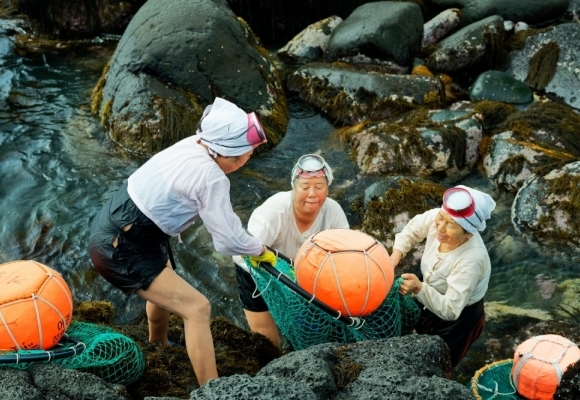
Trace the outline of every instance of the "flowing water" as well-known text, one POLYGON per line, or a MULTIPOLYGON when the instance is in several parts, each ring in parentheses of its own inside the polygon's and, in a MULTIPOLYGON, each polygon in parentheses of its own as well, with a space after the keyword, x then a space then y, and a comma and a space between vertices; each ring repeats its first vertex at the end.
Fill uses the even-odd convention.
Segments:
MULTIPOLYGON (((138 296, 126 296, 110 285, 93 270, 87 251, 87 242, 91 220, 103 203, 144 160, 131 157, 117 149, 106 140, 96 118, 90 112, 90 94, 114 48, 116 42, 98 41, 84 50, 55 52, 50 51, 17 55, 12 49, 8 38, 1 37, 0 45, 0 262, 22 259, 36 260, 61 272, 69 284, 76 301, 109 300, 117 310, 116 323, 127 323, 145 308, 138 296)), ((286 136, 275 150, 250 160, 242 170, 230 175, 232 204, 244 223, 253 209, 273 193, 290 188, 289 173, 296 159, 304 153, 320 151, 333 168, 335 180, 331 188, 331 196, 340 202, 352 223, 356 219, 349 206, 351 200, 362 194, 375 178, 360 178, 356 167, 348 156, 348 149, 336 137, 331 123, 296 100, 290 99, 290 120, 286 136)), ((504 301, 513 306, 551 310, 558 297, 542 300, 534 277, 541 273, 557 282, 578 276, 567 257, 556 258, 528 249, 514 233, 510 220, 510 207, 513 196, 501 196, 476 172, 461 183, 488 190, 499 202, 484 236, 494 267, 486 301, 504 301), (513 237, 520 251, 504 252, 505 241, 513 237)), ((179 273, 209 298, 214 316, 221 315, 240 325, 246 326, 239 303, 231 259, 216 252, 203 225, 198 222, 182 234, 183 244, 172 242, 179 273)))

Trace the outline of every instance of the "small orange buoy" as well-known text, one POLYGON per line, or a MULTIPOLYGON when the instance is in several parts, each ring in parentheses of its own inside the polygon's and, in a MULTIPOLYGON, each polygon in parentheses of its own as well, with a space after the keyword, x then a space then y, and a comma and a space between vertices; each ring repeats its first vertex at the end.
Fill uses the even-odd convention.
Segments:
POLYGON ((0 350, 7 350, 12 351, 38 349, 48 350, 54 346, 61 338, 71 321, 73 301, 69 287, 60 274, 54 270, 38 262, 21 260, 0 264, 0 350))
POLYGON ((552 400, 563 373, 567 367, 580 359, 580 350, 576 344, 559 335, 540 335, 527 340, 520 344, 515 351, 513 367, 511 373, 514 384, 519 394, 530 400, 552 400))
POLYGON ((362 232, 346 229, 329 229, 315 234, 302 245, 298 252, 294 263, 296 279, 299 286, 318 299, 341 313, 345 316, 356 317, 367 315, 376 310, 384 301, 392 286, 394 278, 394 272, 389 254, 382 244, 372 237, 362 232))

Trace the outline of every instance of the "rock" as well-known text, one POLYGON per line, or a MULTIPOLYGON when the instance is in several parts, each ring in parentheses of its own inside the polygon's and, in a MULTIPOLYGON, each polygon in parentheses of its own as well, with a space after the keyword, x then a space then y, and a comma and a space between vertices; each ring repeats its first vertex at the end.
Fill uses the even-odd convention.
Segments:
POLYGON ((280 57, 292 60, 315 60, 321 58, 325 51, 331 34, 334 30, 343 20, 337 16, 332 16, 308 26, 277 52, 280 57))
POLYGON ((552 298, 556 290, 557 286, 555 280, 550 278, 546 276, 547 275, 542 273, 535 276, 535 280, 539 290, 540 295, 543 300, 548 300, 552 298))
POLYGON ((527 83, 558 97, 571 107, 580 109, 580 66, 577 62, 580 58, 580 49, 577 45, 580 41, 580 24, 573 22, 558 25, 546 31, 538 31, 534 34, 527 36, 524 47, 520 50, 511 51, 508 61, 506 72, 516 79, 527 83))
POLYGON ((498 15, 505 19, 515 21, 524 21, 530 24, 538 24, 544 22, 553 20, 563 15, 568 7, 569 0, 526 0, 524 4, 519 0, 480 0, 476 1, 470 0, 433 0, 434 5, 444 8, 457 7, 465 14, 469 21, 473 22, 481 20, 492 15, 498 15))
POLYGON ((34 400, 42 400, 44 397, 41 391, 35 387, 30 376, 26 371, 4 367, 0 369, 0 398, 5 399, 34 400))
POLYGON ((318 399, 309 387, 303 382, 286 379, 277 379, 273 377, 263 376, 251 377, 248 375, 234 375, 231 376, 209 381, 202 387, 191 392, 189 400, 237 400, 241 399, 264 400, 286 399, 291 400, 318 399))
POLYGON ((150 0, 136 14, 120 41, 110 63, 93 92, 93 111, 98 113, 104 126, 112 140, 128 151, 143 156, 149 156, 194 133, 203 109, 219 95, 235 103, 246 111, 256 110, 267 134, 271 146, 278 143, 286 130, 288 113, 282 85, 276 68, 248 27, 237 19, 225 2, 208 0, 176 0, 169 3, 159 0, 150 0))
POLYGON ((486 321, 493 321, 504 318, 509 318, 515 316, 522 317, 527 317, 543 321, 548 321, 552 319, 552 317, 547 311, 539 309, 526 309, 519 307, 506 305, 506 301, 493 301, 491 302, 485 302, 484 307, 485 307, 486 321))
POLYGON ((576 161, 554 170, 543 176, 532 176, 524 182, 517 194, 512 207, 512 222, 516 230, 532 244, 557 247, 558 251, 566 251, 576 254, 580 254, 580 238, 578 234, 580 230, 580 222, 578 218, 580 207, 578 203, 580 198, 580 161, 576 161))
POLYGON ((477 150, 482 138, 482 126, 473 115, 466 112, 458 119, 455 114, 439 110, 428 115, 423 113, 407 114, 401 119, 384 121, 351 128, 348 132, 348 139, 357 163, 362 173, 374 175, 410 173, 414 175, 427 176, 437 173, 446 175, 451 181, 470 173, 478 158, 477 150))
POLYGON ((514 104, 530 104, 533 100, 533 93, 528 85, 514 78, 503 71, 491 70, 480 74, 470 88, 468 92, 470 100, 475 101, 486 100, 490 100, 514 104))
POLYGON ((455 8, 451 8, 442 12, 424 24, 423 32, 422 47, 436 43, 456 30, 462 23, 460 11, 455 8))
POLYGON ((318 399, 329 399, 337 390, 337 386, 333 376, 332 367, 337 361, 332 352, 340 345, 336 343, 329 343, 314 346, 305 351, 295 351, 273 361, 259 371, 258 376, 282 379, 285 378, 297 382, 308 383, 309 388, 318 399))
POLYGON ((551 165, 571 162, 580 156, 580 144, 577 140, 576 127, 580 122, 580 116, 567 106, 552 102, 535 102, 525 110, 511 115, 502 123, 493 130, 497 132, 492 138, 483 161, 483 167, 488 178, 497 187, 510 192, 516 192, 521 186, 523 182, 531 177, 539 171, 547 169, 551 165))
POLYGON ((325 55, 325 59, 332 61, 345 57, 361 54, 374 58, 378 58, 393 61, 398 64, 404 66, 408 65, 420 48, 423 32, 423 18, 419 6, 413 3, 403 2, 380 1, 362 5, 353 11, 333 32, 330 38, 325 55))
POLYGON ((580 319, 580 299, 578 295, 580 292, 580 279, 569 279, 560 283, 557 287, 558 291, 562 293, 561 299, 556 310, 557 315, 567 318, 575 319, 577 323, 580 319))
POLYGON ((59 365, 41 364, 34 364, 28 370, 35 386, 45 394, 47 398, 92 398, 101 400, 122 400, 125 398, 120 394, 123 386, 110 384, 93 374, 65 368, 59 365))
MULTIPOLYGON (((500 46, 503 42, 504 31, 502 18, 498 16, 491 16, 480 21, 471 24, 465 27, 438 43, 438 49, 431 54, 427 60, 427 65, 430 69, 440 71, 451 72, 474 66, 482 63, 485 58, 493 59, 494 55, 492 51, 496 46, 500 46)), ((484 64, 493 64, 492 60, 484 64)))
POLYGON ((364 121, 380 120, 420 106, 431 108, 441 107, 444 99, 443 86, 438 78, 421 76, 383 74, 336 66, 332 64, 319 64, 313 63, 300 68, 287 79, 287 90, 297 92, 300 98, 322 110, 337 122, 346 125, 352 125, 364 121))

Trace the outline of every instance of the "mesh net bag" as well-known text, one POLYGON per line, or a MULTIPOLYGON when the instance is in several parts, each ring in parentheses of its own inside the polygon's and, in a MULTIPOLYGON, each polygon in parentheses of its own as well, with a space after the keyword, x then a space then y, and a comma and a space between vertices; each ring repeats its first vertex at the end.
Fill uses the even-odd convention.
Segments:
MULTIPOLYGON (((410 297, 401 295, 397 292, 403 279, 396 279, 383 303, 372 313, 366 316, 352 319, 355 324, 348 324, 334 317, 313 303, 298 295, 295 291, 275 277, 262 266, 252 267, 246 259, 251 274, 256 282, 259 293, 254 294, 263 297, 273 317, 282 333, 295 350, 303 349, 318 344, 331 342, 340 343, 351 343, 366 340, 384 339, 410 333, 420 316, 420 309, 410 297)), ((295 283, 294 270, 289 260, 277 257, 276 270, 295 283)))
POLYGON ((493 399, 500 400, 515 400, 526 399, 518 394, 514 385, 511 379, 511 372, 513 365, 513 359, 507 359, 489 364, 478 370, 473 377, 469 385, 476 400, 489 400, 493 399))
POLYGON ((10 363, 1 363, 4 366, 20 369, 26 369, 32 364, 26 360, 42 359, 47 360, 39 362, 59 364, 66 368, 92 373, 110 383, 127 385, 136 381, 141 377, 145 369, 145 361, 143 353, 137 344, 130 338, 105 326, 89 323, 73 321, 67 330, 66 335, 83 344, 84 350, 69 352, 70 346, 75 346, 74 342, 66 343, 64 341, 50 351, 36 350, 21 351, 17 353, 19 358, 23 362, 13 362, 15 354, 7 353, 0 356, 0 361, 10 359, 10 363), (43 356, 51 353, 61 354, 68 351, 70 355, 62 358, 52 357, 47 359, 43 356))

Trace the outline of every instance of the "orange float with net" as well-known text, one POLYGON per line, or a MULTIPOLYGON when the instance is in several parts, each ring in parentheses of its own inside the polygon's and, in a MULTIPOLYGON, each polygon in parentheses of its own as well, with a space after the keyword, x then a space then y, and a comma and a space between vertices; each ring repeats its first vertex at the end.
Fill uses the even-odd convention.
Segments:
POLYGON ((41 349, 46 350, 57 344, 65 332, 71 321, 73 302, 71 293, 67 284, 58 272, 38 262, 21 260, 0 264, 0 350, 16 351, 41 349))
POLYGON ((374 238, 362 232, 346 229, 329 229, 315 234, 302 245, 297 254, 294 265, 297 284, 315 298, 338 311, 344 316, 357 317, 368 315, 377 309, 384 301, 393 285, 394 273, 390 257, 384 246, 374 238))
POLYGON ((520 344, 515 351, 513 366, 511 372, 512 379, 518 394, 530 400, 552 400, 563 374, 567 367, 580 360, 580 350, 576 344, 559 335, 540 335, 527 340, 520 344))

